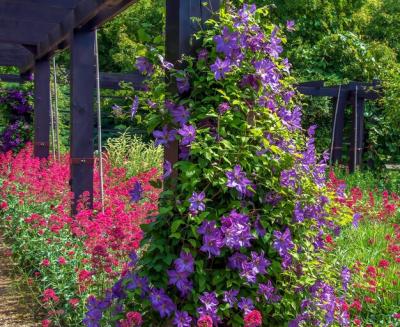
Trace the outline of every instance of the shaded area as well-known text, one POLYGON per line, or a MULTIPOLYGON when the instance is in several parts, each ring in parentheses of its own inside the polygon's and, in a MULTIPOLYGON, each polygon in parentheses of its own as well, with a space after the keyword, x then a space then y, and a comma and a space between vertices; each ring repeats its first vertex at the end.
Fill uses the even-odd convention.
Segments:
POLYGON ((32 298, 21 290, 18 290, 15 284, 17 281, 11 276, 15 267, 11 259, 7 254, 7 248, 4 243, 1 234, 0 236, 0 326, 5 327, 34 327, 39 326, 32 310, 32 298))

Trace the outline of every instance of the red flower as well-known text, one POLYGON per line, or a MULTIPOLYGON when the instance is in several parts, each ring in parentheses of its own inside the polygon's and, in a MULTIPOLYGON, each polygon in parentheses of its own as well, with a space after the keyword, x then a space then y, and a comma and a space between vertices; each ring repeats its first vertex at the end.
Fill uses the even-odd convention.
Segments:
POLYGON ((356 326, 361 326, 361 320, 357 318, 355 318, 353 322, 356 326))
POLYGON ((58 263, 61 265, 65 265, 67 262, 65 258, 61 256, 61 257, 58 258, 58 263))
POLYGON ((58 297, 53 289, 49 288, 43 291, 43 297, 42 301, 45 302, 49 302, 51 300, 55 302, 56 304, 59 300, 59 297, 58 297))
POLYGON ((126 322, 129 324, 126 326, 133 327, 140 327, 143 323, 142 315, 138 312, 134 311, 131 311, 126 314, 126 322))
POLYGON ((76 307, 78 304, 80 300, 76 298, 71 299, 69 300, 69 304, 73 307, 76 307))
POLYGON ((393 313, 393 318, 398 319, 400 319, 400 313, 395 313, 394 315, 393 313))
POLYGON ((211 317, 207 315, 204 315, 199 318, 197 322, 197 327, 211 327, 213 326, 213 322, 211 317))
POLYGON ((47 319, 43 320, 42 321, 41 324, 42 322, 42 327, 49 327, 51 325, 51 321, 47 319))
POLYGON ((46 259, 42 260, 41 264, 46 267, 49 267, 50 266, 50 262, 49 259, 46 259))
POLYGON ((87 280, 91 278, 92 274, 91 272, 86 270, 83 270, 79 272, 78 277, 79 282, 82 282, 87 280))
POLYGON ((325 239, 328 244, 333 244, 333 239, 331 235, 329 233, 326 237, 326 239, 325 239))
POLYGON ((244 320, 244 326, 247 327, 258 327, 262 325, 262 317, 261 313, 257 310, 254 310, 245 315, 244 320))
POLYGON ((376 276, 376 268, 372 266, 368 266, 367 269, 367 274, 371 277, 375 278, 376 276))
POLYGON ((4 201, 0 203, 0 209, 7 210, 8 208, 8 203, 5 201, 4 201))
POLYGON ((379 267, 385 269, 387 269, 388 268, 390 264, 388 260, 383 259, 379 261, 378 266, 379 267))
POLYGON ((354 300, 352 304, 351 303, 350 307, 355 309, 359 312, 361 312, 362 308, 362 306, 361 302, 357 299, 355 300, 354 300))
POLYGON ((376 302, 376 300, 370 297, 367 296, 364 298, 365 302, 370 303, 371 303, 371 304, 376 302))

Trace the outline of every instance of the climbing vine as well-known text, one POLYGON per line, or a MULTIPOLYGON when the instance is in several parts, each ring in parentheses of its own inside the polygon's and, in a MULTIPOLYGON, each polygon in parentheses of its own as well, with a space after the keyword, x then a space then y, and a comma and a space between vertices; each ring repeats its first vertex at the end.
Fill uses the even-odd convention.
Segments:
MULTIPOLYGON (((325 252, 329 245, 326 239, 330 233, 339 232, 341 226, 352 220, 352 213, 340 208, 334 200, 336 192, 325 185, 326 155, 320 157, 316 154, 314 141, 315 125, 304 131, 301 126, 302 109, 296 103, 296 94, 291 86, 290 62, 281 56, 286 39, 281 28, 268 23, 268 8, 245 5, 239 9, 221 10, 218 20, 209 20, 206 28, 194 36, 202 44, 196 56, 183 57, 181 68, 176 68, 156 52, 151 52, 149 58, 138 58, 137 69, 149 77, 148 92, 138 93, 131 109, 133 116, 139 109, 147 112, 145 122, 156 143, 168 149, 175 140, 179 142, 179 161, 173 165, 165 161, 164 172, 165 191, 161 195, 162 205, 150 224, 144 226, 143 252, 137 257, 132 257, 131 267, 103 298, 90 297, 85 322, 87 326, 105 321, 117 321, 124 326, 163 326, 170 324, 177 326, 244 326, 279 325, 291 321, 289 326, 312 325, 323 326, 335 323, 347 326, 349 317, 342 305, 337 291, 342 288, 340 276, 348 280, 348 271, 325 261, 325 252), (167 73, 170 82, 178 92, 165 92, 164 78, 167 73), (171 175, 172 169, 176 170, 178 176, 171 175)), ((132 190, 136 202, 141 199, 140 184, 132 190)), ((285 28, 290 32, 293 28, 293 21, 285 28)))

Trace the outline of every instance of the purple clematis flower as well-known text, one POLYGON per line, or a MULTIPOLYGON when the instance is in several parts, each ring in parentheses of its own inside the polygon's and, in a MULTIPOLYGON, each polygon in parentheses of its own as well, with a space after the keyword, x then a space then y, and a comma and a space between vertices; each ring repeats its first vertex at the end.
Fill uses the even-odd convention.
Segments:
POLYGON ((198 233, 203 235, 203 246, 199 249, 203 252, 208 252, 210 258, 212 256, 218 256, 220 253, 220 249, 223 247, 224 243, 223 239, 223 235, 220 229, 216 227, 215 221, 203 221, 202 225, 198 229, 198 233))
POLYGON ((199 211, 204 211, 205 209, 204 198, 205 200, 205 194, 204 192, 198 193, 193 192, 192 197, 189 199, 190 205, 189 209, 192 214, 197 215, 199 211))
POLYGON ((289 32, 291 32, 295 30, 295 21, 293 20, 288 20, 286 24, 286 27, 289 32))
POLYGON ((292 242, 290 230, 291 229, 287 228, 286 229, 283 233, 279 231, 274 231, 273 235, 274 237, 273 246, 280 256, 283 256, 287 254, 289 250, 293 249, 294 247, 294 243, 292 242))
POLYGON ((254 238, 251 233, 249 220, 248 216, 238 213, 234 209, 229 216, 221 218, 221 230, 224 234, 224 242, 226 246, 232 249, 237 250, 244 247, 250 247, 251 245, 250 241, 254 238))
POLYGON ((166 160, 164 163, 163 168, 164 168, 164 172, 163 179, 165 179, 169 177, 172 173, 172 166, 170 161, 166 160))
POLYGON ((181 312, 176 310, 174 319, 173 321, 173 325, 177 327, 191 327, 192 317, 185 311, 181 312))
POLYGON ((180 254, 180 258, 176 259, 174 262, 175 268, 177 271, 178 272, 186 272, 190 274, 194 272, 194 259, 191 253, 187 253, 182 251, 180 254))
POLYGON ((228 268, 233 269, 241 269, 242 265, 242 263, 247 261, 247 256, 239 252, 235 252, 228 260, 228 268))
POLYGON ((230 308, 233 308, 235 304, 237 301, 237 295, 240 293, 238 292, 240 291, 232 289, 234 290, 225 291, 224 294, 224 296, 223 301, 229 304, 230 308))
POLYGON ((181 76, 183 77, 177 77, 176 79, 178 92, 179 94, 183 94, 189 91, 190 89, 190 85, 188 77, 185 75, 181 76))
POLYGON ((168 145, 168 143, 172 142, 175 140, 176 132, 175 130, 169 130, 167 126, 165 125, 162 130, 156 130, 153 132, 153 136, 156 138, 155 143, 156 146, 161 145, 168 145))
POLYGON ((233 171, 225 173, 228 179, 228 180, 226 185, 231 188, 236 188, 236 189, 240 194, 245 195, 247 192, 247 187, 251 184, 250 180, 246 178, 246 173, 242 171, 242 169, 240 165, 236 165, 233 170, 233 171))
POLYGON ((215 63, 210 67, 212 72, 213 72, 216 80, 219 80, 224 78, 227 72, 228 73, 231 69, 231 63, 229 59, 221 60, 223 59, 217 58, 215 63))
POLYGON ((230 103, 224 102, 222 103, 218 106, 218 110, 219 114, 223 115, 225 113, 231 108, 229 104, 230 103))
POLYGON ((254 268, 253 268, 255 272, 262 275, 267 273, 266 269, 271 265, 271 262, 267 259, 266 259, 264 255, 264 251, 261 251, 259 255, 257 252, 252 251, 251 254, 251 263, 253 264, 254 268))
POLYGON ((176 309, 176 306, 172 300, 165 292, 163 289, 153 289, 149 297, 149 299, 154 309, 159 312, 161 318, 169 317, 176 309))
POLYGON ((343 290, 346 291, 347 291, 348 285, 350 283, 351 279, 351 272, 349 268, 345 267, 343 267, 341 272, 342 286, 343 290))
POLYGON ((131 109, 131 119, 133 119, 133 118, 136 114, 138 110, 139 106, 139 100, 138 96, 135 96, 135 97, 132 104, 131 109))
POLYGON ((223 29, 223 30, 221 35, 217 35, 214 37, 214 41, 216 45, 216 50, 219 52, 223 53, 228 57, 230 57, 233 51, 239 48, 238 39, 238 33, 231 33, 226 26, 223 29))
POLYGON ((257 279, 257 274, 253 263, 248 261, 244 261, 246 262, 242 262, 241 267, 240 273, 239 273, 242 278, 246 279, 247 282, 251 284, 252 284, 256 283, 257 279))
POLYGON ((196 134, 196 130, 194 126, 192 125, 183 125, 181 129, 178 130, 178 134, 182 136, 181 144, 184 145, 189 145, 195 140, 196 134))
POLYGON ((151 75, 154 73, 154 69, 152 64, 144 57, 139 57, 138 59, 137 57, 136 63, 135 65, 139 72, 145 75, 151 75))
POLYGON ((176 123, 182 126, 183 125, 187 122, 190 116, 190 114, 188 110, 183 106, 181 105, 177 106, 173 105, 168 105, 167 107, 175 123, 176 123))
POLYGON ((204 61, 208 59, 208 53, 207 49, 201 49, 198 54, 198 61, 204 61))
POLYGON ((180 292, 182 297, 186 297, 186 296, 192 289, 192 282, 188 280, 189 273, 187 271, 183 271, 179 272, 175 270, 168 270, 167 273, 169 277, 169 281, 168 284, 171 285, 175 285, 180 292))
POLYGON ((129 194, 131 198, 131 201, 136 203, 139 202, 142 197, 143 191, 143 189, 140 182, 138 181, 136 181, 133 189, 129 191, 129 194))
POLYGON ((212 311, 216 310, 219 304, 216 293, 214 292, 204 292, 199 298, 200 301, 204 306, 207 312, 208 311, 212 311))
POLYGON ((242 310, 243 310, 246 315, 254 309, 254 305, 252 300, 250 298, 246 298, 242 297, 240 301, 238 303, 238 307, 242 310))

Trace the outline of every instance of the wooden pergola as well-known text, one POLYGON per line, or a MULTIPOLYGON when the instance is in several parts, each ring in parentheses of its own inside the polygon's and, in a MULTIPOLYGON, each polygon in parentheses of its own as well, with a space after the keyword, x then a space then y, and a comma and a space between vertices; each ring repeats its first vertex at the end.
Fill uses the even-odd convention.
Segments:
POLYGON ((351 106, 352 111, 350 143, 349 158, 349 171, 354 172, 362 163, 362 157, 364 146, 364 118, 365 104, 367 100, 377 100, 381 95, 381 88, 377 80, 371 83, 353 82, 344 85, 328 86, 324 86, 324 81, 312 81, 299 84, 296 86, 298 91, 304 95, 333 98, 333 104, 332 134, 331 147, 331 163, 341 162, 343 151, 343 144, 345 123, 345 110, 347 106, 351 106))
MULTIPOLYGON (((50 60, 55 52, 69 48, 71 52, 70 80, 71 84, 71 105, 70 146, 71 188, 77 200, 85 190, 90 193, 90 202, 93 202, 93 176, 94 154, 93 136, 94 124, 94 97, 96 81, 95 36, 96 29, 138 0, 0 0, 0 66, 17 66, 20 71, 20 76, 1 75, 0 79, 21 82, 27 79, 30 74, 34 72, 34 155, 40 158, 47 158, 49 154, 50 114, 50 60)), ((191 41, 191 36, 200 26, 192 21, 192 17, 199 17, 204 23, 212 14, 211 9, 218 10, 223 0, 166 0, 166 59, 176 64, 182 54, 191 54, 197 45, 191 41)), ((102 87, 115 88, 122 76, 112 74, 102 74, 102 87)), ((166 159, 173 163, 178 160, 178 144, 172 144, 166 152, 166 159)), ((132 82, 140 85, 139 76, 133 76, 132 82)))

